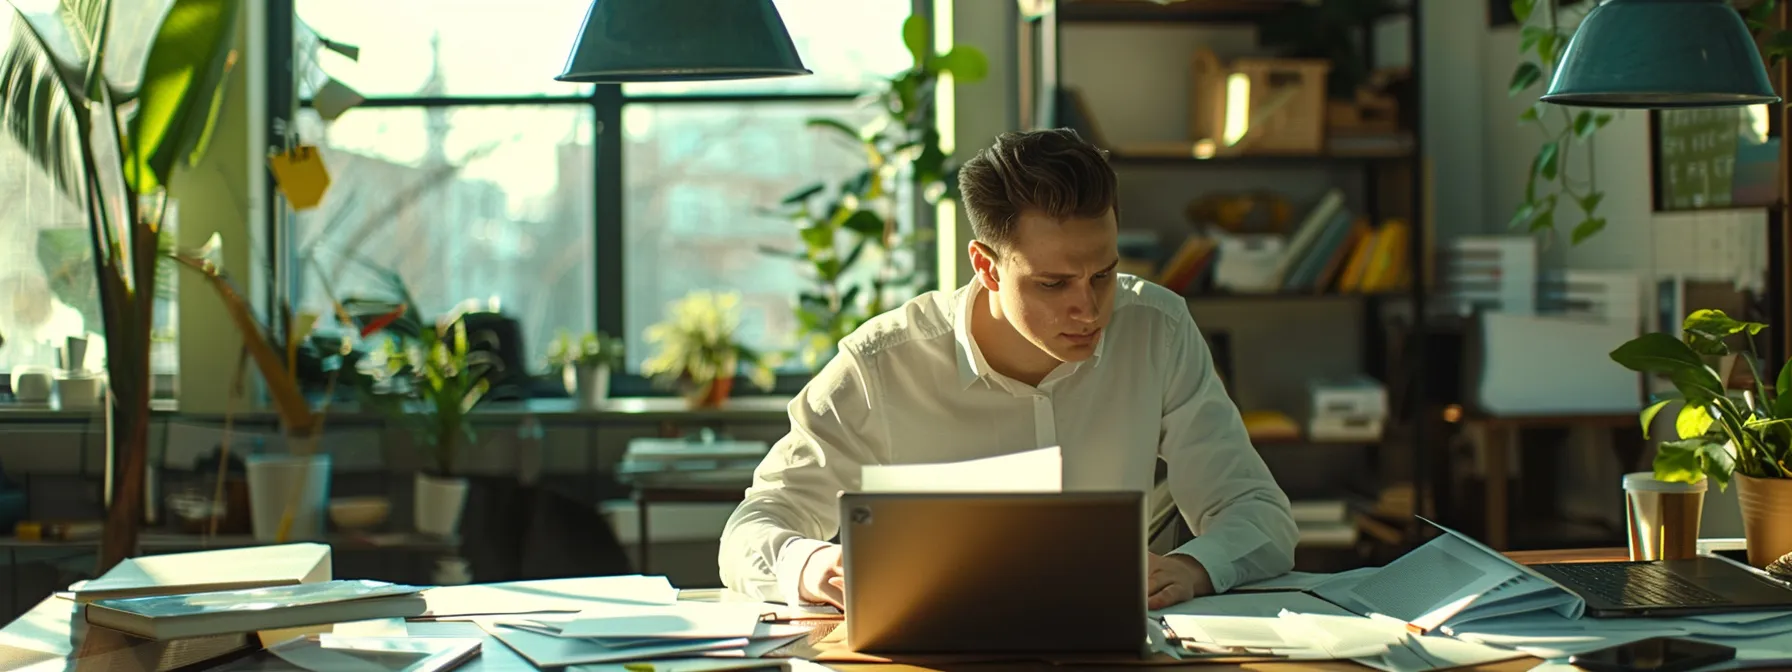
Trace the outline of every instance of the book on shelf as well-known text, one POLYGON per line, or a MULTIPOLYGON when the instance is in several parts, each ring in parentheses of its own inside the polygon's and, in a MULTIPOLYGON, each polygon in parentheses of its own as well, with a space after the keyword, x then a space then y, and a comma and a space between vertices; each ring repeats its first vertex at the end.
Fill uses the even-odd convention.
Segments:
POLYGON ((94 600, 295 585, 328 581, 332 578, 331 547, 321 543, 296 543, 152 555, 125 559, 99 577, 72 585, 69 591, 78 602, 90 602, 94 600))
POLYGON ((158 641, 387 618, 409 618, 423 615, 427 610, 421 587, 366 580, 335 580, 326 582, 234 590, 96 600, 85 607, 85 619, 88 624, 158 641))

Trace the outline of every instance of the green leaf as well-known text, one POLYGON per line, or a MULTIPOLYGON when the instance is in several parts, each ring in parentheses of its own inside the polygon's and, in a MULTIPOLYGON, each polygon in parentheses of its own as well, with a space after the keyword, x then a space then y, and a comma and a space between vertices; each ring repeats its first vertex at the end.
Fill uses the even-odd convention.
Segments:
POLYGON ((1548 31, 1543 28, 1535 26, 1526 26, 1521 29, 1521 40, 1519 49, 1521 53, 1529 51, 1538 44, 1538 43, 1548 31))
POLYGON ((1704 477, 1702 465, 1703 445, 1708 442, 1699 438, 1686 440, 1663 442, 1658 448, 1653 464, 1654 478, 1667 482, 1694 483, 1704 477))
POLYGON ((1649 437, 1650 429, 1655 418, 1665 406, 1674 401, 1673 399, 1666 399, 1652 404, 1644 409, 1639 416, 1642 432, 1642 436, 1646 441, 1649 437))
POLYGON ((810 198, 822 192, 825 188, 825 184, 817 182, 795 190, 788 195, 781 201, 781 205, 792 205, 804 202, 810 198))
POLYGON ((1543 144, 1538 154, 1537 174, 1546 179, 1555 179, 1558 173, 1559 144, 1554 141, 1543 144))
POLYGON ((1603 199, 1605 193, 1598 191, 1593 191, 1588 193, 1576 201, 1583 211, 1590 215, 1595 211, 1603 199))
POLYGON ((1554 65, 1557 60, 1562 43, 1558 34, 1551 30, 1538 43, 1536 53, 1545 65, 1554 65))
POLYGON ((1737 321, 1718 309, 1701 309, 1690 314, 1683 320, 1682 331, 1696 332, 1699 336, 1712 339, 1719 339, 1745 332, 1751 336, 1756 335, 1766 328, 1766 324, 1754 322, 1737 321))
POLYGON ((1714 482, 1718 485, 1720 491, 1726 490, 1736 467, 1735 462, 1735 457, 1723 443, 1708 441, 1701 446, 1699 450, 1701 461, 1701 471, 1714 482))
POLYGON ((1774 416, 1778 418, 1792 418, 1792 360, 1789 360, 1779 373, 1775 386, 1775 396, 1772 411, 1774 416))
POLYGON ((1609 123, 1613 119, 1613 115, 1609 113, 1599 113, 1594 116, 1595 128, 1602 128, 1609 123))
POLYGON ((1512 220, 1504 225, 1515 229, 1528 224, 1533 217, 1538 217, 1538 204, 1533 201, 1518 205, 1518 211, 1512 212, 1512 220))
POLYGON ((1513 73, 1508 89, 1508 96, 1515 96, 1539 81, 1543 75, 1541 68, 1536 63, 1527 61, 1520 64, 1513 73))
POLYGON ((126 177, 136 193, 146 193, 167 183, 178 164, 194 162, 206 148, 222 101, 222 92, 229 71, 237 59, 234 49, 240 0, 174 0, 150 49, 135 116, 129 122, 126 177))
POLYGON ((1529 232, 1534 233, 1547 230, 1553 230, 1554 226, 1554 216, 1553 203, 1548 209, 1542 210, 1530 221, 1529 232))
POLYGON ((950 72, 957 83, 971 83, 983 80, 988 74, 988 61, 984 53, 977 48, 966 45, 955 46, 938 59, 938 69, 950 72))
POLYGON ((801 229, 800 234, 802 239, 809 249, 812 257, 822 253, 831 254, 834 238, 835 229, 827 224, 818 222, 801 229))
POLYGON ((1682 439, 1691 439, 1704 436, 1710 428, 1714 420, 1710 410, 1703 406, 1688 404, 1682 407, 1676 418, 1676 429, 1678 437, 1682 439))
POLYGON ((66 80, 32 27, 11 5, 7 9, 13 12, 9 42, 0 54, 0 105, 5 105, 3 123, 11 140, 19 145, 35 164, 51 177, 60 191, 72 202, 85 203, 84 174, 81 148, 84 140, 74 117, 78 112, 75 83, 66 80))
POLYGON ((856 210, 841 223, 842 228, 853 231, 868 238, 881 238, 884 232, 885 224, 882 218, 874 212, 867 210, 856 210))
POLYGON ((806 127, 829 129, 837 131, 855 144, 859 144, 865 142, 860 131, 839 120, 827 118, 812 118, 806 121, 806 127))
POLYGON ((1593 112, 1582 110, 1575 115, 1572 122, 1573 131, 1576 137, 1582 139, 1588 138, 1596 128, 1594 123, 1593 112))
POLYGON ((1628 369, 1639 372, 1667 374, 1672 378, 1677 388, 1686 398, 1689 404, 1701 405, 1723 394, 1723 388, 1714 371, 1705 365, 1702 358, 1684 342, 1661 332, 1645 334, 1623 344, 1609 354, 1611 359, 1628 369))
POLYGON ((1535 104, 1526 108, 1519 116, 1520 122, 1537 122, 1540 118, 1540 108, 1541 104, 1535 104))
POLYGON ((914 66, 919 67, 926 63, 931 39, 931 28, 927 19, 919 14, 908 16, 902 27, 902 39, 912 57, 914 66))
POLYGON ((1606 218, 1587 218, 1577 225, 1571 233, 1571 244, 1577 245, 1604 229, 1607 223, 1606 218))
POLYGON ((1536 0, 1510 0, 1510 7, 1511 11, 1518 23, 1522 24, 1527 22, 1534 9, 1536 0))

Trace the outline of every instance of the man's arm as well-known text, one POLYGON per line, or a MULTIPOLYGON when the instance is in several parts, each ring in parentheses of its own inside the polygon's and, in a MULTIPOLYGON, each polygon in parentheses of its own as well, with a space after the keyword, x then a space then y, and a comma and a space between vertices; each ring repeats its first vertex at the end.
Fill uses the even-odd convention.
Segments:
POLYGON ((858 485, 862 465, 874 462, 868 378, 858 359, 844 348, 806 385, 789 406, 791 431, 775 444, 755 472, 753 484, 725 526, 720 543, 719 568, 722 581, 728 588, 763 600, 799 603, 798 583, 805 561, 838 533, 838 493, 858 485))
POLYGON ((1288 499, 1249 440, 1243 421, 1215 372, 1211 354, 1192 317, 1183 312, 1180 320, 1172 323, 1168 333, 1169 371, 1160 435, 1159 454, 1166 462, 1168 484, 1173 500, 1196 537, 1171 553, 1192 556, 1206 571, 1217 594, 1234 586, 1283 574, 1292 568, 1294 549, 1298 536, 1288 499))

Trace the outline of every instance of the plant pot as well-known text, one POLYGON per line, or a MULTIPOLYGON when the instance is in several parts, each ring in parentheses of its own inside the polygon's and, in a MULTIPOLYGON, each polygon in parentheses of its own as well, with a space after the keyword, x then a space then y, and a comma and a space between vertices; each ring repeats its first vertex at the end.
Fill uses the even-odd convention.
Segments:
POLYGON ((608 399, 610 379, 610 369, 606 366, 589 366, 581 365, 575 367, 576 382, 575 387, 575 402, 579 410, 597 410, 603 408, 608 399))
POLYGON ((1735 478, 1743 523, 1749 565, 1759 568, 1764 568, 1792 550, 1792 479, 1776 478, 1756 478, 1737 473, 1735 478))
POLYGON ((285 512, 292 505, 292 522, 284 541, 321 539, 325 530, 331 473, 331 460, 328 454, 295 455, 289 454, 261 454, 248 456, 246 464, 252 532, 257 541, 270 542, 281 541, 279 534, 285 512))
POLYGON ((468 480, 458 477, 439 477, 418 472, 414 487, 414 526, 419 533, 440 537, 451 537, 457 534, 468 490, 468 480))
POLYGON ((721 377, 702 384, 692 384, 685 394, 689 409, 721 408, 730 396, 734 380, 734 377, 721 377))

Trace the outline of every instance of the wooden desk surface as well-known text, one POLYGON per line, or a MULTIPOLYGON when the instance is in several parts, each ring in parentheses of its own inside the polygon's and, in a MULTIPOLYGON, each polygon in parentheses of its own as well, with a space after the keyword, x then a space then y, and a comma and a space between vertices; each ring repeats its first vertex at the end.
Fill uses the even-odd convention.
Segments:
MULTIPOLYGON (((105 631, 89 631, 74 602, 54 595, 0 630, 0 669, 27 672, 57 672, 102 669, 114 672, 151 669, 158 652, 154 643, 126 639, 105 631)), ((926 665, 822 662, 827 669, 856 672, 1005 672, 1026 670, 1107 669, 1248 670, 1256 672, 1279 672, 1301 670, 1361 671, 1369 668, 1345 661, 1225 664, 1217 663, 1062 663, 1030 662, 930 664, 926 665)), ((467 672, 536 672, 535 668, 499 641, 484 634, 474 623, 446 622, 409 622, 406 629, 415 636, 477 636, 486 640, 480 657, 457 669, 467 672)), ((1523 563, 1595 561, 1627 558, 1626 549, 1603 548, 1506 553, 1508 557, 1523 563)), ((1515 672, 1534 668, 1543 661, 1529 657, 1462 669, 1492 672, 1515 672)), ((812 651, 824 641, 834 626, 830 624, 819 627, 809 643, 795 646, 812 651)), ((687 591, 687 599, 701 599, 705 591, 687 591)))

